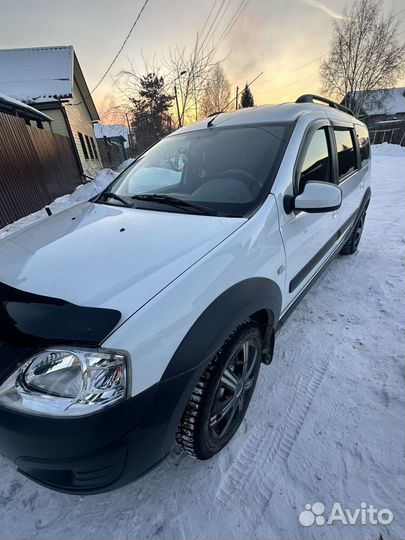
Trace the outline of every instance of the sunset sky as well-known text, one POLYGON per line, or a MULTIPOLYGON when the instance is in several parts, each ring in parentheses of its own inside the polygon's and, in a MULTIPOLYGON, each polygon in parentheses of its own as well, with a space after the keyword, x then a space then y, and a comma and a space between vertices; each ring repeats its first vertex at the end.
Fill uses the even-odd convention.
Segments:
MULTIPOLYGON (((300 93, 319 92, 319 57, 327 52, 333 21, 341 15, 346 0, 251 0, 218 50, 218 59, 226 57, 224 69, 233 86, 242 86, 263 70, 263 76, 251 87, 257 104, 282 102, 295 99, 300 93)), ((73 45, 90 89, 96 84, 121 45, 143 3, 143 0, 72 0, 63 3, 52 0, 0 0, 0 48, 11 48, 54 45, 73 45)), ((197 31, 201 31, 214 0, 150 0, 143 15, 110 73, 93 95, 100 114, 120 99, 112 78, 132 63, 140 72, 143 68, 142 54, 149 62, 159 66, 161 57, 168 53, 170 47, 191 45, 197 31)), ((240 0, 226 0, 223 6, 229 6, 216 33, 219 37, 240 4, 240 0)), ((401 12, 401 28, 405 28, 405 20, 402 0, 381 0, 384 12, 401 12)), ((222 0, 217 0, 218 8, 222 0)))

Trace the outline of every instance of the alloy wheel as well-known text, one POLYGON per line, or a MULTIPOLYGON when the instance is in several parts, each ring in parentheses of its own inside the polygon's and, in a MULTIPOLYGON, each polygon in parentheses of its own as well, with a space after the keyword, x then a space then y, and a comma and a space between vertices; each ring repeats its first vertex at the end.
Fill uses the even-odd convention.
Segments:
POLYGON ((255 369, 258 353, 257 346, 252 342, 246 339, 241 345, 229 361, 226 366, 219 381, 209 418, 209 427, 211 436, 215 439, 220 439, 226 435, 234 420, 241 414, 243 414, 245 402, 248 395, 253 386, 255 377, 255 369))

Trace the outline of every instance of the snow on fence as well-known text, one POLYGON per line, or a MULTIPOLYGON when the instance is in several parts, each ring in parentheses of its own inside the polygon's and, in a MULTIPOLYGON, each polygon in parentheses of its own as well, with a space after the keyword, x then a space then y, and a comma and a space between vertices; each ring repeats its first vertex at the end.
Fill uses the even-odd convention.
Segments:
POLYGON ((56 198, 73 191, 82 181, 80 169, 68 138, 33 127, 27 125, 24 120, 4 113, 0 113, 0 228, 41 208, 50 203, 56 198))

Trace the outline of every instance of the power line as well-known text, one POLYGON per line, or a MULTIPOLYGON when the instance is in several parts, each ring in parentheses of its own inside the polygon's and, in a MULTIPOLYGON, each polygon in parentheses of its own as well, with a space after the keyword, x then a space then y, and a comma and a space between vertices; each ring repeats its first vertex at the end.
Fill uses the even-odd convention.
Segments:
MULTIPOLYGON (((235 96, 222 110, 214 114, 210 120, 209 120, 207 128, 213 126, 213 123, 216 118, 222 113, 236 100, 237 96, 235 96)), ((259 77, 263 75, 263 72, 260 72, 249 84, 248 82, 247 87, 250 87, 259 77)))
POLYGON ((125 39, 123 43, 110 64, 104 73, 99 81, 95 86, 90 93, 93 93, 98 87, 105 78, 116 61, 118 57, 124 48, 134 29, 147 5, 149 1, 150 0, 145 0, 145 1, 134 22, 130 29, 130 30, 125 39))
POLYGON ((261 95, 271 93, 274 91, 280 90, 294 85, 314 77, 317 73, 315 72, 310 75, 298 80, 292 81, 292 82, 285 85, 273 88, 270 90, 261 92, 258 94, 256 95, 261 95))
POLYGON ((135 20, 123 42, 121 46, 108 67, 98 82, 89 93, 83 100, 72 105, 79 105, 93 93, 100 85, 108 74, 112 67, 115 63, 118 57, 124 48, 130 37, 149 1, 150 0, 145 0, 135 20))
POLYGON ((298 66, 280 75, 278 75, 270 79, 268 79, 259 83, 260 85, 265 84, 284 77, 292 73, 317 61, 318 61, 326 56, 327 56, 327 52, 326 54, 320 56, 312 60, 298 66))
POLYGON ((213 28, 216 23, 225 3, 226 0, 222 0, 218 10, 217 10, 206 35, 201 44, 200 49, 200 51, 203 47, 212 31, 213 28))
POLYGON ((234 26, 244 10, 247 6, 251 0, 241 0, 241 1, 238 7, 231 18, 228 24, 221 35, 218 41, 216 46, 219 47, 228 35, 234 26))
POLYGON ((205 29, 210 19, 213 12, 214 8, 218 1, 219 0, 213 0, 213 2, 211 8, 203 26, 202 30, 200 35, 203 36, 205 29))
POLYGON ((218 22, 215 27, 212 34, 212 39, 214 39, 214 37, 224 17, 224 16, 229 9, 232 0, 228 0, 228 1, 222 13, 220 18, 219 18, 218 22))
MULTIPOLYGON (((282 78, 294 72, 315 62, 320 60, 329 54, 327 53, 324 54, 319 56, 286 72, 280 75, 278 75, 270 79, 268 79, 259 83, 261 85, 272 82, 275 80, 282 78)), ((404 8, 392 15, 395 17, 399 15, 405 11, 405 8, 404 8)), ((405 32, 405 30, 402 31, 398 33, 401 34, 405 32)), ((287 86, 290 86, 290 84, 287 85, 279 88, 283 88, 287 86)), ((306 79, 311 78, 309 76, 306 79)), ((306 80, 302 79, 300 80, 306 80)), ((298 82, 300 81, 295 81, 298 82)))

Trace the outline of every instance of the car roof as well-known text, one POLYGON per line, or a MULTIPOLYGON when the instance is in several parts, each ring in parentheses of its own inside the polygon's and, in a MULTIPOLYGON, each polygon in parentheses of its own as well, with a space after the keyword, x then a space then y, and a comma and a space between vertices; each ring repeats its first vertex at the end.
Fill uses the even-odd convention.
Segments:
POLYGON ((294 122, 304 115, 311 115, 311 117, 328 118, 335 121, 341 121, 346 124, 349 122, 352 126, 354 123, 362 124, 362 122, 345 112, 327 106, 314 103, 284 103, 275 105, 265 105, 248 108, 239 109, 232 112, 220 113, 215 119, 214 115, 191 125, 180 128, 174 134, 184 133, 202 129, 209 127, 208 122, 213 119, 212 127, 219 126, 223 127, 263 123, 290 123, 294 122))

